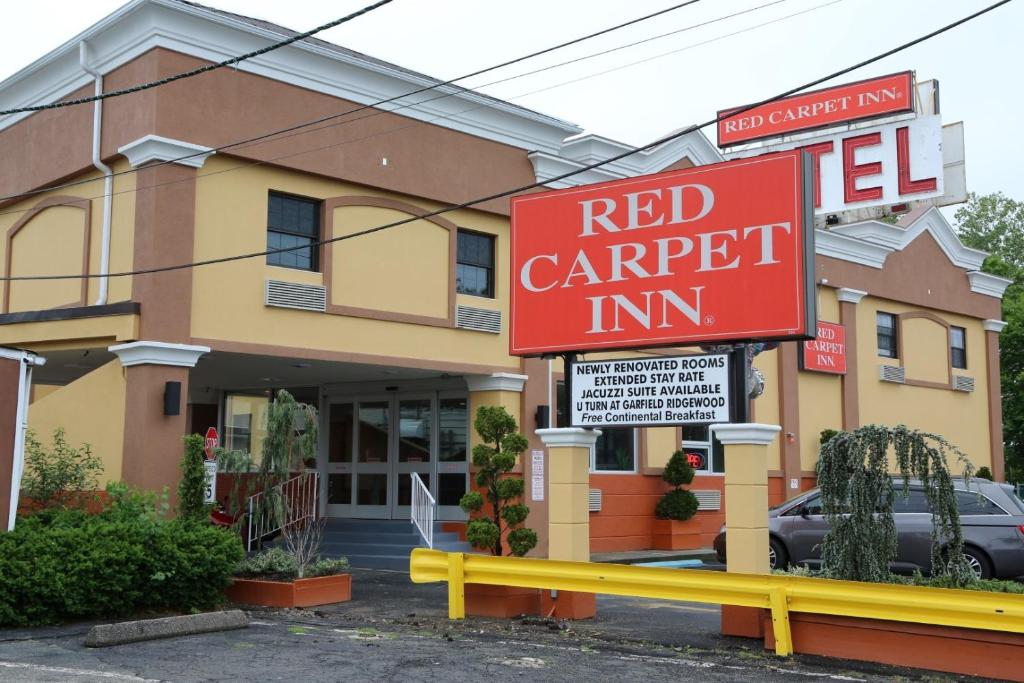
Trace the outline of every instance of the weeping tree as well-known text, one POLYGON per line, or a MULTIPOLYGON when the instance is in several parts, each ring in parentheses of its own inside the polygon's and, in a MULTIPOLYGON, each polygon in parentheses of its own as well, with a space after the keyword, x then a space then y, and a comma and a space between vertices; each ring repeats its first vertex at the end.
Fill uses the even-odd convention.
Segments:
POLYGON ((822 543, 823 570, 833 578, 883 583, 891 576, 889 566, 897 555, 897 536, 893 514, 895 495, 909 496, 911 479, 920 482, 933 516, 931 544, 932 575, 946 577, 957 586, 966 586, 976 580, 963 554, 963 539, 948 457, 952 455, 963 466, 965 478, 971 475, 971 465, 963 452, 939 435, 911 429, 902 425, 891 427, 868 425, 849 432, 838 432, 822 444, 817 469, 823 512, 831 528, 822 543), (898 484, 891 473, 890 462, 903 480, 898 484))
POLYGON ((288 479, 291 472, 301 471, 305 462, 310 459, 315 459, 318 439, 318 424, 316 407, 297 402, 287 390, 279 390, 276 397, 268 406, 266 432, 261 460, 257 471, 255 491, 265 493, 259 509, 253 512, 257 515, 267 515, 274 526, 284 526, 287 522, 287 502, 279 489, 275 487, 288 479))

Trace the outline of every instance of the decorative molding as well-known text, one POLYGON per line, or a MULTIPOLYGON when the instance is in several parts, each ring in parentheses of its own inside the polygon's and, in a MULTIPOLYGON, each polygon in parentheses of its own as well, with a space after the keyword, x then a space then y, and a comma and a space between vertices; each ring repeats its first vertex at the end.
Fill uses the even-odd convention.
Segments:
POLYGON ((839 288, 836 290, 837 300, 841 303, 850 303, 856 305, 868 294, 866 291, 849 288, 839 288))
POLYGON ((983 251, 966 247, 959 239, 954 230, 937 207, 931 207, 906 228, 901 249, 908 245, 921 234, 926 231, 930 232, 951 262, 958 267, 971 271, 979 270, 988 254, 983 251))
POLYGON ((835 230, 825 230, 815 229, 815 251, 817 255, 830 257, 878 269, 882 268, 888 255, 894 251, 893 249, 835 232, 835 230))
POLYGON ((898 250, 902 248, 903 244, 904 229, 891 224, 880 221, 871 220, 862 222, 835 226, 830 229, 831 232, 869 242, 893 250, 898 250))
POLYGON ((168 161, 175 160, 174 163, 195 168, 201 168, 208 157, 216 152, 212 148, 151 134, 145 136, 118 148, 118 153, 127 157, 133 168, 155 161, 168 161))
POLYGON ((755 423, 738 423, 734 424, 714 424, 709 427, 718 440, 724 445, 767 445, 773 442, 781 430, 781 426, 755 423))
POLYGON ((129 367, 145 364, 193 368, 201 356, 211 351, 210 347, 206 346, 190 345, 151 341, 137 341, 108 347, 108 351, 118 356, 123 367, 129 367))
POLYGON ((983 329, 987 332, 993 332, 997 334, 1001 333, 1007 324, 1005 321, 993 319, 987 319, 983 321, 983 329))
POLYGON ((529 376, 509 373, 495 373, 488 376, 469 376, 465 377, 469 392, 496 391, 504 391, 521 393, 529 376))
POLYGON ((601 434, 601 430, 594 430, 579 428, 550 428, 535 430, 535 433, 547 447, 567 447, 592 448, 601 434))
POLYGON ((979 271, 972 271, 967 273, 971 291, 980 294, 993 297, 1001 300, 1005 291, 1009 285, 1013 283, 1013 280, 993 275, 979 271))

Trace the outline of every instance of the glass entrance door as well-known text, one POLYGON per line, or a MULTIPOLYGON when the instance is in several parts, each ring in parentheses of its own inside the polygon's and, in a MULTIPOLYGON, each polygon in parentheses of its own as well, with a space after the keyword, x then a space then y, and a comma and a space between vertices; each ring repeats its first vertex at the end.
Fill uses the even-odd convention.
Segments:
POLYGON ((327 516, 390 519, 409 519, 412 485, 411 474, 415 472, 428 487, 438 504, 437 520, 463 520, 466 516, 457 504, 468 487, 468 401, 465 395, 450 395, 446 391, 329 398, 326 408, 327 445, 324 492, 327 516))

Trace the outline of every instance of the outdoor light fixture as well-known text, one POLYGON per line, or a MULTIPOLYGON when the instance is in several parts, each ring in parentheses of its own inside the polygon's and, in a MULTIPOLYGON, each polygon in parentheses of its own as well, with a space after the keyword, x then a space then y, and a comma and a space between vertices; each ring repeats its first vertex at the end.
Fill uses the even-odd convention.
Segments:
POLYGON ((176 416, 180 414, 181 391, 181 382, 177 381, 165 381, 164 402, 164 416, 176 416))
POLYGON ((546 405, 538 405, 535 414, 536 429, 546 429, 550 427, 550 406, 546 405))

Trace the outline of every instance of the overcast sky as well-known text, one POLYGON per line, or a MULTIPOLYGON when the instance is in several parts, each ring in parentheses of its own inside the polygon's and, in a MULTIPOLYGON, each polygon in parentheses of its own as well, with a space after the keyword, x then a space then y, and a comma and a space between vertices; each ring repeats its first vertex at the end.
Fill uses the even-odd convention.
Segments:
MULTIPOLYGON (((706 0, 660 17, 464 83, 488 93, 580 125, 591 132, 634 144, 645 143, 682 126, 712 118, 718 109, 762 99, 877 54, 990 4, 991 0, 757 0, 706 0), (771 3, 768 7, 556 69, 489 87, 486 83, 771 3), (600 75, 604 71, 674 51, 669 55, 600 75), (775 23, 727 37, 721 37, 778 19, 775 23)), ((514 2, 483 2, 479 0, 398 0, 370 14, 321 34, 324 39, 447 80, 677 3, 670 0, 627 2, 608 0, 518 0, 514 2)), ((1017 0, 946 34, 835 81, 840 83, 911 68, 920 80, 939 79, 943 122, 965 121, 968 189, 979 193, 1000 191, 1024 201, 1023 143, 1020 128, 1024 97, 1018 75, 1024 63, 1024 0, 1017 0)), ((37 0, 6 5, 0 48, 0 78, 6 78, 124 4, 121 0, 37 0)), ((369 0, 210 0, 218 8, 270 20, 297 30, 306 30, 369 4, 369 0)), ((704 132, 714 142, 714 130, 704 132)))

